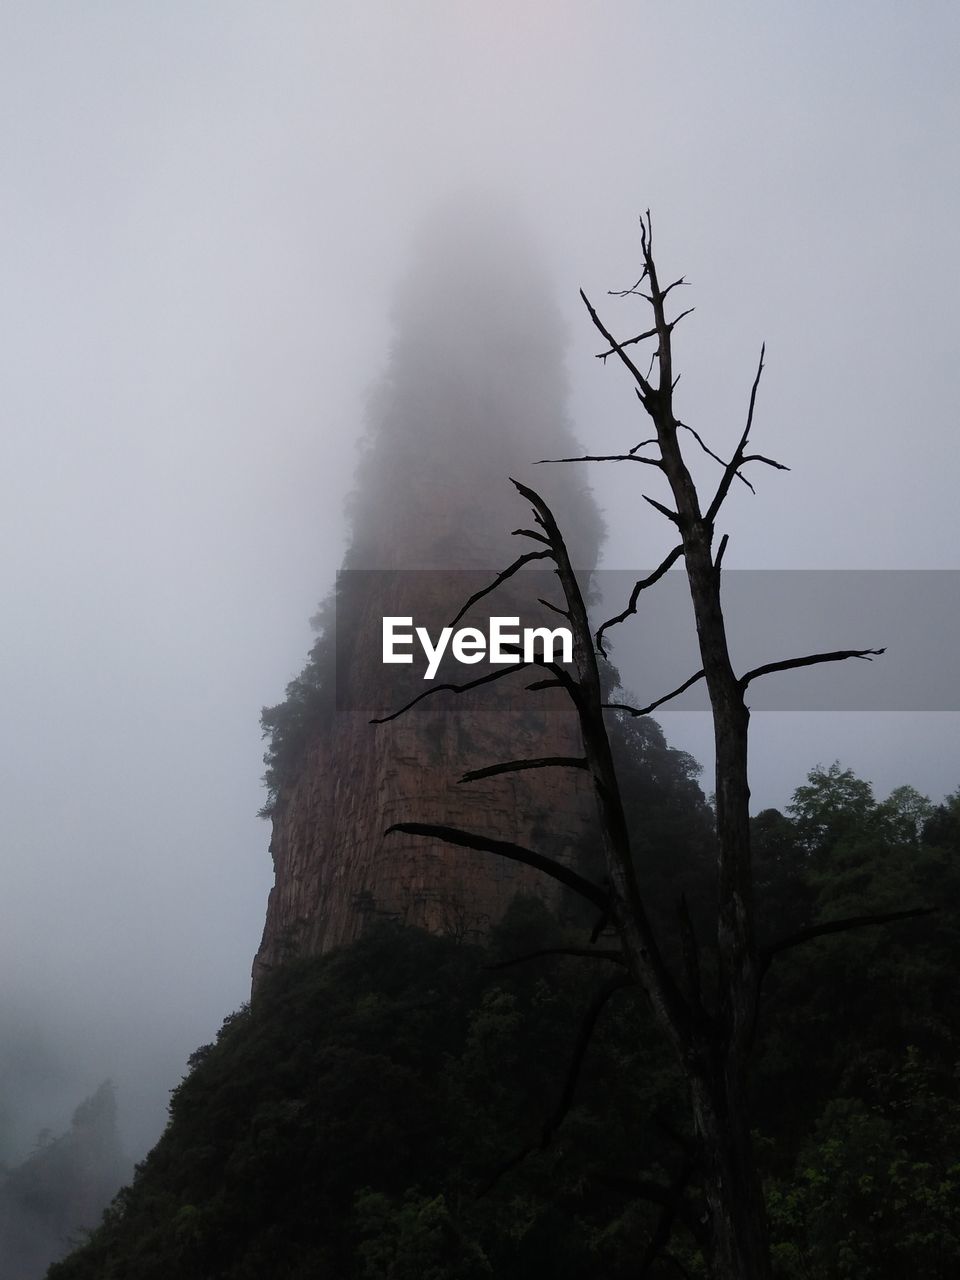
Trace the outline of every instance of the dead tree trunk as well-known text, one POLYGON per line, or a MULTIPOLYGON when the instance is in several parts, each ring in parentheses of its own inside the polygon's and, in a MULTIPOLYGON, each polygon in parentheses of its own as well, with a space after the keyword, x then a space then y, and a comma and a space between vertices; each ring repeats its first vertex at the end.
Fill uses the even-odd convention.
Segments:
MULTIPOLYGON (((718 922, 719 996, 717 1012, 709 1015, 700 989, 696 942, 689 929, 686 944, 687 969, 684 994, 665 965, 639 890, 605 723, 597 662, 582 596, 553 515, 533 491, 520 489, 531 500, 553 550, 575 640, 578 709, 588 764, 596 785, 610 891, 608 914, 619 935, 630 972, 649 997, 686 1073, 700 1149, 700 1177, 708 1216, 707 1231, 713 1275, 719 1280, 768 1280, 771 1273, 763 1197, 752 1146, 747 1099, 747 1071, 758 989, 758 960, 754 938, 749 853, 749 792, 746 773, 748 713, 728 656, 717 572, 701 529, 685 556, 698 626, 703 667, 714 710, 717 754, 717 812, 720 895, 718 922), (689 567, 699 559, 707 569, 698 579, 689 567)), ((680 465, 695 504, 696 494, 681 458, 680 465)))
MULTIPOLYGON (((565 604, 547 606, 567 618, 574 638, 575 675, 557 663, 524 661, 444 690, 463 693, 535 665, 544 673, 528 689, 563 688, 576 708, 585 757, 503 761, 462 779, 538 767, 587 768, 597 796, 606 872, 602 886, 530 849, 460 830, 421 823, 401 823, 391 828, 493 853, 538 867, 590 901, 619 936, 621 951, 593 953, 627 970, 614 985, 638 984, 646 994, 687 1082, 698 1147, 696 1173, 702 1196, 701 1237, 713 1280, 769 1280, 771 1269, 763 1194, 751 1137, 749 1094, 750 1055, 762 978, 774 954, 816 936, 925 913, 924 907, 884 916, 862 916, 811 927, 760 950, 755 939, 747 765, 749 711, 744 696, 751 681, 771 672, 851 658, 869 659, 883 650, 843 650, 776 661, 737 676, 729 652, 720 591, 725 535, 714 549, 716 518, 735 479, 749 485, 741 469, 755 461, 783 470, 782 464, 747 449, 763 362, 763 351, 752 387, 745 427, 730 461, 725 463, 673 411, 672 330, 686 312, 668 322, 664 302, 682 278, 661 289, 652 252, 650 213, 641 221, 642 275, 626 294, 644 297, 654 313, 651 329, 618 343, 582 294, 592 320, 608 345, 599 358, 616 355, 629 371, 656 434, 626 454, 554 459, 559 462, 627 461, 647 465, 666 477, 674 507, 643 496, 675 526, 677 543, 655 571, 637 583, 625 611, 604 623, 594 639, 580 587, 554 516, 537 492, 513 482, 532 507, 536 529, 515 530, 543 547, 523 555, 464 606, 454 624, 483 597, 534 559, 552 559, 565 604), (712 711, 716 751, 716 821, 718 841, 717 988, 712 994, 702 991, 697 941, 682 903, 679 914, 684 972, 678 978, 666 963, 641 894, 604 718, 611 705, 634 715, 647 714, 701 679, 705 681, 712 711), (686 570, 698 635, 702 667, 679 688, 641 709, 603 702, 598 659, 605 631, 637 611, 639 597, 682 558, 686 570), (683 430, 722 467, 718 488, 704 510, 679 443, 683 430), (650 371, 658 370, 654 384, 633 361, 627 349, 650 339, 657 343, 650 371)), ((642 1264, 643 1275, 664 1247, 689 1179, 685 1168, 673 1190, 648 1186, 648 1198, 664 1207, 664 1218, 642 1264)), ((392 719, 440 689, 432 689, 383 719, 392 719)), ((551 1122, 551 1133, 562 1120, 563 1106, 551 1122)), ((571 1069, 578 1070, 582 1048, 571 1069)))

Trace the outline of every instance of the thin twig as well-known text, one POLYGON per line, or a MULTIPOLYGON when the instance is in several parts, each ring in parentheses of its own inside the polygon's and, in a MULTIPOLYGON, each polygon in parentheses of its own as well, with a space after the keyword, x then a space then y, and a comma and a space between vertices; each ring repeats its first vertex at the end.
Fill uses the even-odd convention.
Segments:
POLYGON ((597 649, 606 657, 606 653, 602 641, 602 636, 607 629, 622 622, 628 617, 634 615, 637 610, 637 602, 642 591, 656 583, 671 567, 683 553, 683 547, 681 543, 672 549, 662 562, 658 568, 645 578, 638 581, 634 586, 629 603, 625 610, 621 613, 603 623, 596 634, 597 649))
POLYGON ((531 551, 522 555, 506 569, 500 572, 492 582, 472 595, 466 602, 449 625, 453 628, 463 618, 472 606, 491 593, 521 569, 525 565, 535 560, 552 558, 552 551, 548 549, 543 551, 531 551))
POLYGON ((621 710, 635 717, 649 715, 652 711, 681 694, 704 677, 706 673, 701 669, 685 681, 682 685, 643 708, 635 708, 626 704, 614 703, 606 703, 602 704, 605 709, 621 710))

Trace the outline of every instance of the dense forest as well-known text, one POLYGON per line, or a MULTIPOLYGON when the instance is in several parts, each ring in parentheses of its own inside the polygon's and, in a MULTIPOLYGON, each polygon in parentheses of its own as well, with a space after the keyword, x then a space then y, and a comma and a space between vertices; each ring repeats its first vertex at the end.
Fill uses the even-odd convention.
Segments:
MULTIPOLYGON (((402 928, 377 927, 353 946, 319 957, 292 959, 265 979, 251 1004, 227 1019, 215 1043, 199 1049, 172 1100, 169 1127, 84 1247, 49 1271, 50 1280, 331 1276, 399 1280, 702 1276, 700 1189, 682 1081, 637 989, 611 991, 609 967, 592 959, 545 955, 507 964, 533 951, 586 943, 530 899, 520 898, 484 947, 402 928)), ((784 953, 767 974, 758 1024, 753 1105, 778 1278, 789 1280, 955 1276, 960 1268, 960 1039, 954 990, 960 950, 960 791, 937 807, 906 785, 879 802, 868 783, 835 764, 814 769, 784 812, 768 809, 752 819, 759 899, 767 937, 840 918, 927 903, 938 909, 925 917, 824 936, 784 953)), ((712 818, 691 757, 669 748, 655 722, 645 719, 619 722, 614 737, 645 891, 667 933, 682 892, 696 923, 711 907, 712 818)))

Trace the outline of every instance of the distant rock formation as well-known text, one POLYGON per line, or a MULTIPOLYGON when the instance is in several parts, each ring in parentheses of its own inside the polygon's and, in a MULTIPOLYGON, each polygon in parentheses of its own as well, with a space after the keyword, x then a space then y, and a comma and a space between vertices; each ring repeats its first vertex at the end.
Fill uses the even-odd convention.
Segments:
MULTIPOLYGON (((397 919, 435 931, 480 937, 519 891, 535 893, 556 907, 560 892, 555 882, 518 863, 408 835, 382 836, 392 822, 419 821, 463 827, 529 846, 571 863, 594 839, 594 800, 577 770, 542 769, 459 785, 463 772, 505 759, 581 752, 575 718, 563 691, 526 692, 522 673, 464 695, 438 693, 397 721, 373 727, 369 722, 427 687, 407 669, 382 667, 381 618, 393 613, 437 629, 450 621, 471 592, 536 544, 510 534, 531 519, 508 477, 532 483, 553 503, 576 562, 588 570, 596 563, 601 524, 580 467, 532 467, 536 460, 579 452, 566 417, 562 330, 533 244, 508 220, 461 210, 427 226, 393 312, 396 334, 385 373, 371 401, 368 438, 352 504, 352 540, 321 635, 302 676, 289 687, 287 703, 265 712, 264 726, 272 730, 272 851, 276 874, 253 978, 292 951, 314 954, 355 939, 373 918, 397 919)), ((522 573, 484 607, 488 613, 528 616, 538 594, 557 594, 550 578, 522 573)), ((459 681, 485 669, 458 667, 459 681)))
POLYGON ((0 1274, 4 1280, 40 1280, 50 1264, 67 1254, 87 1230, 92 1230, 131 1169, 122 1152, 117 1129, 115 1090, 107 1081, 74 1111, 70 1131, 57 1138, 41 1133, 36 1150, 22 1163, 11 1170, 0 1170, 0 1274))

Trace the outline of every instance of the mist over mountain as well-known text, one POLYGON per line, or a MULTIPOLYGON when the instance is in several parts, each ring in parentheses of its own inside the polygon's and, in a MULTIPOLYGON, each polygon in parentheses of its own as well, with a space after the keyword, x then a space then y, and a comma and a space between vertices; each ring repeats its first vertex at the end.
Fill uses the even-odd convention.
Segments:
POLYGON ((568 406, 567 333, 546 258, 526 215, 502 194, 485 191, 445 201, 420 226, 390 309, 392 329, 387 366, 370 393, 365 446, 350 505, 353 533, 344 566, 350 569, 504 569, 523 548, 509 536, 524 508, 510 482, 510 475, 541 488, 562 515, 576 562, 592 568, 598 557, 601 522, 584 469, 534 466, 542 458, 566 456, 577 448, 568 406))
MULTIPOLYGON (((0 1166, 0 1257, 3 1275, 11 1280, 36 1280, 46 1274, 48 1266, 75 1247, 98 1223, 105 1208, 133 1169, 123 1152, 117 1126, 115 1088, 108 1080, 74 1110, 69 1130, 58 1135, 46 1127, 39 1132, 33 1151, 27 1158, 9 1167, 0 1166)), ((9 1092, 23 1096, 15 1087, 9 1092)))

